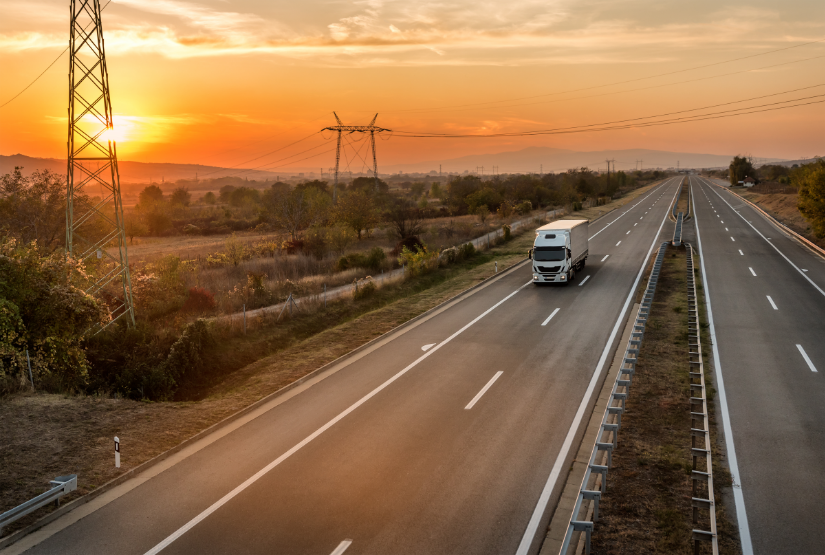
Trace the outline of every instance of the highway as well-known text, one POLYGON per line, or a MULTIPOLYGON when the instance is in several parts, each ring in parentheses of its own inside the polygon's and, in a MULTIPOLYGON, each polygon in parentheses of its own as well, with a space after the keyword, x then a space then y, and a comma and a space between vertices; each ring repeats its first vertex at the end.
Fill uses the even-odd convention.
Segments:
POLYGON ((716 380, 734 482, 734 495, 743 543, 743 554, 823 553, 825 542, 825 529, 821 524, 825 511, 825 475, 822 471, 825 442, 825 344, 823 340, 823 315, 825 311, 825 261, 794 241, 739 198, 701 178, 690 177, 707 290, 710 299, 716 380))
MULTIPOLYGON (((660 241, 672 237, 673 225, 666 215, 681 178, 673 178, 591 225, 590 255, 586 266, 569 286, 533 286, 528 261, 329 368, 322 376, 271 402, 254 418, 212 438, 191 453, 132 484, 119 487, 103 505, 81 518, 61 517, 46 534, 11 545, 2 553, 10 555, 30 546, 32 554, 307 554, 536 553, 560 492, 589 408, 623 329, 644 264, 660 241)), ((775 298, 788 318, 810 309, 798 305, 776 285, 775 298)), ((787 338, 803 343, 825 372, 825 353, 811 340, 812 331, 787 338)), ((797 380, 814 384, 804 395, 812 401, 821 378, 792 361, 797 380)), ((756 444, 764 461, 777 438, 768 435, 756 444)), ((783 271, 757 265, 759 272, 783 271)))

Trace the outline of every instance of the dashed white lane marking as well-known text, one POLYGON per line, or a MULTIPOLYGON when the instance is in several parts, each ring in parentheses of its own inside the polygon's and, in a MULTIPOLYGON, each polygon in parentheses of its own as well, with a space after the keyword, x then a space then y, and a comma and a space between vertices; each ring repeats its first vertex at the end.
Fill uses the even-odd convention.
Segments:
POLYGON ((744 254, 740 248, 739 251, 740 255, 744 256, 744 254))
POLYGON ((618 241, 616 245, 618 247, 621 243, 621 241, 618 241))
MULTIPOLYGON (((157 555, 162 551, 227 503, 304 447, 392 384, 434 353, 448 344, 478 322, 532 283, 532 279, 499 301, 444 340, 365 395, 273 461, 211 505, 152 548, 143 555, 157 555)), ((628 302, 621 314, 623 317, 628 302)))
POLYGON ((590 277, 590 275, 587 275, 579 284, 579 286, 583 286, 587 281, 590 277))
POLYGON ((766 296, 769 302, 774 310, 778 310, 778 308, 775 303, 771 297, 772 296, 766 296))
POLYGON ((352 543, 352 540, 348 539, 342 541, 330 555, 343 555, 344 553, 352 543))
POLYGON ((720 221, 720 223, 724 224, 724 221, 720 221))
POLYGON ((465 410, 470 410, 490 388, 495 382, 503 373, 503 371, 498 371, 487 383, 470 402, 465 408, 465 410))
POLYGON ((735 240, 732 236, 731 239, 731 240, 735 242, 735 240))
POLYGON ((808 272, 808 270, 806 269, 802 269, 803 272, 808 272))
POLYGON ((611 255, 607 254, 609 255, 605 255, 605 257, 600 261, 603 262, 611 255))
POLYGON ((632 231, 628 230, 626 234, 626 235, 630 233, 632 231))
POLYGON ((634 223, 634 227, 638 225, 638 223, 634 223))
POLYGON ((432 343, 434 344, 428 344, 421 347, 422 352, 423 351, 426 351, 430 349, 432 347, 436 345, 436 343, 432 343))
POLYGON ((800 344, 796 344, 796 346, 802 356, 812 372, 818 373, 817 369, 815 367, 803 348, 800 344))
POLYGON ((725 230, 728 231, 730 230, 726 227, 725 230))
POLYGON ((553 317, 559 312, 560 308, 556 308, 541 325, 542 326, 546 326, 553 317))

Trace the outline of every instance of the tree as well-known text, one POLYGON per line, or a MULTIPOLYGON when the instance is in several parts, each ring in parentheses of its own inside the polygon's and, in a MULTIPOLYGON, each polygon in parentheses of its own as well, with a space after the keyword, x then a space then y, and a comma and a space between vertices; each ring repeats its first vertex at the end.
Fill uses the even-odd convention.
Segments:
POLYGON ((804 165, 794 171, 791 176, 791 183, 799 188, 798 206, 800 212, 810 223, 813 231, 818 238, 825 238, 825 160, 821 159, 814 163, 804 165))
POLYGON ((433 182, 429 193, 431 198, 441 198, 443 194, 442 189, 439 183, 437 182, 433 182))
POLYGON ((362 237, 362 232, 367 232, 379 222, 379 214, 374 197, 362 190, 356 190, 354 191, 349 191, 341 196, 335 209, 335 220, 345 225, 354 231, 359 241, 362 237))
POLYGON ((755 178, 756 173, 750 157, 739 156, 735 156, 729 167, 730 175, 730 180, 731 186, 735 186, 749 176, 755 178))
POLYGON ((289 232, 293 242, 302 230, 306 229, 316 222, 322 222, 327 219, 331 200, 327 195, 314 188, 286 190, 280 187, 273 186, 270 190, 266 191, 263 198, 263 202, 267 218, 277 227, 289 232))
MULTIPOLYGON (((29 177, 24 177, 19 166, 13 172, 0 177, 0 229, 24 243, 35 241, 46 250, 53 251, 63 246, 65 241, 66 211, 66 193, 65 178, 48 170, 36 171, 29 177)), ((80 194, 75 194, 75 203, 80 206, 88 203, 88 196, 80 194)))
POLYGON ((7 388, 28 381, 25 351, 29 352, 36 387, 52 389, 77 389, 86 384, 89 366, 81 343, 86 330, 109 319, 107 308, 84 290, 91 284, 82 262, 67 257, 62 253, 47 254, 35 243, 23 244, 11 238, 0 239, 0 380, 7 388))
POLYGON ((414 207, 410 201, 402 198, 397 198, 394 203, 388 214, 388 219, 397 238, 402 241, 408 237, 420 235, 424 229, 424 219, 420 209, 414 207))
POLYGON ((156 185, 150 185, 142 190, 139 195, 139 207, 146 212, 150 212, 160 207, 164 201, 164 195, 162 190, 156 185))
POLYGON ((191 202, 191 195, 186 187, 179 187, 174 190, 171 196, 171 203, 174 205, 187 207, 191 202))
POLYGON ((217 201, 217 197, 214 193, 210 191, 205 194, 202 199, 205 204, 211 205, 215 205, 217 201))
POLYGON ((467 196, 465 201, 469 209, 470 213, 475 213, 479 207, 484 206, 489 210, 490 209, 496 210, 502 202, 502 197, 496 190, 489 186, 485 186, 479 190, 467 196))

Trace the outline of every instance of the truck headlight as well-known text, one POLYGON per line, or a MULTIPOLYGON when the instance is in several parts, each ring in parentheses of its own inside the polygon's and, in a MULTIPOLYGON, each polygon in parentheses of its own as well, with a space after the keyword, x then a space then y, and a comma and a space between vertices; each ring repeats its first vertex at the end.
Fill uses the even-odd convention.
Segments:
POLYGON ((537 274, 533 274, 533 279, 536 280, 537 280, 539 276, 537 274))

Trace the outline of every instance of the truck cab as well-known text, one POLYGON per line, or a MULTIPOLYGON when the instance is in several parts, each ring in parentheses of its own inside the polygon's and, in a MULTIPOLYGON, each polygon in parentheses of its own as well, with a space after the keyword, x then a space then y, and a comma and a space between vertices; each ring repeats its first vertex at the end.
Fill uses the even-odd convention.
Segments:
POLYGON ((534 245, 530 252, 532 260, 533 280, 534 284, 547 283, 568 283, 575 278, 575 273, 583 269, 588 255, 587 236, 587 220, 560 220, 537 229, 534 245))

